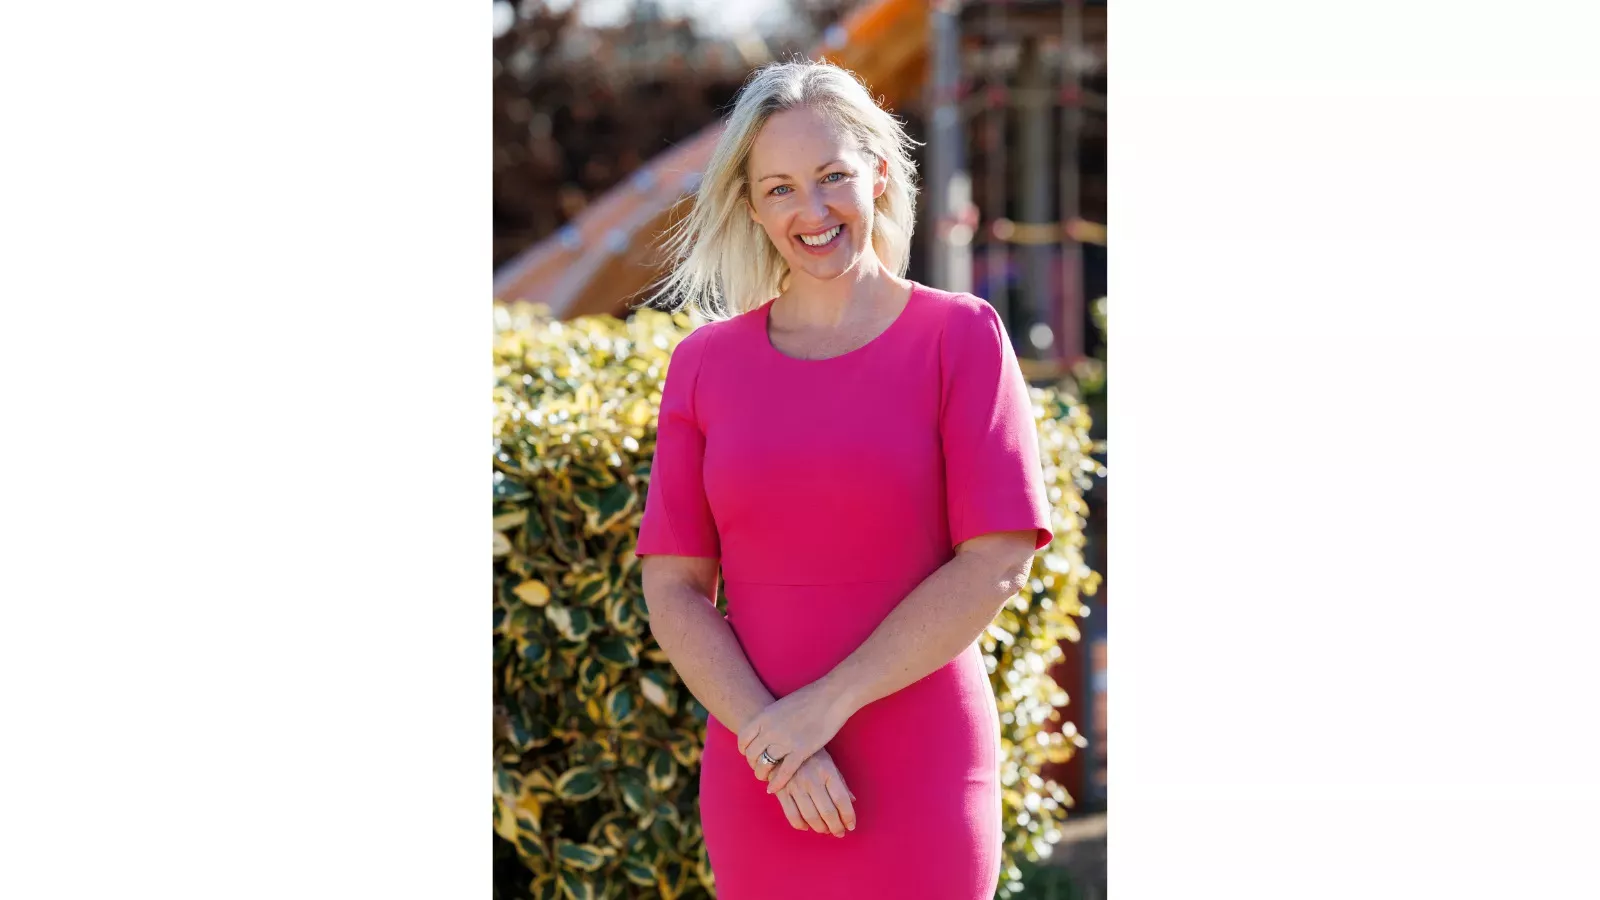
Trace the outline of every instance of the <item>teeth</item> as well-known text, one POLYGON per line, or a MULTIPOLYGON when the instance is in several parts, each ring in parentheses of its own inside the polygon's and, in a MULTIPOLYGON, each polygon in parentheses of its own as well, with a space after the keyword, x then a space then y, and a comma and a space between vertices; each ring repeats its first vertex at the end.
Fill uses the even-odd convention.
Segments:
POLYGON ((816 236, 800 236, 800 239, 805 243, 812 246, 821 246, 826 244, 834 238, 842 230, 842 226, 836 226, 828 231, 816 236))

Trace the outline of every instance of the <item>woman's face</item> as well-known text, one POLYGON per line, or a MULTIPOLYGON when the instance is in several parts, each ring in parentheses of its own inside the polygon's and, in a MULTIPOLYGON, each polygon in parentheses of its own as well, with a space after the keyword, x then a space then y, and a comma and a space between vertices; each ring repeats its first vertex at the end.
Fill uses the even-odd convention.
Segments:
POLYGON ((761 225, 794 274, 829 281, 851 271, 871 250, 874 203, 887 186, 886 165, 860 149, 858 140, 808 107, 800 107, 772 115, 757 136, 748 159, 749 201, 752 219, 761 225))

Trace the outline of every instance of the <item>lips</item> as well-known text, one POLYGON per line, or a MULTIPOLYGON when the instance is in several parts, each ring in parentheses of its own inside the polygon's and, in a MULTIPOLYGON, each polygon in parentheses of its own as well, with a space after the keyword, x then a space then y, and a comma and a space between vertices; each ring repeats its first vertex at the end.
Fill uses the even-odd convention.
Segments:
POLYGON ((834 244, 838 243, 845 227, 841 224, 817 233, 808 235, 796 235, 795 240, 802 248, 814 253, 825 253, 831 250, 834 244))

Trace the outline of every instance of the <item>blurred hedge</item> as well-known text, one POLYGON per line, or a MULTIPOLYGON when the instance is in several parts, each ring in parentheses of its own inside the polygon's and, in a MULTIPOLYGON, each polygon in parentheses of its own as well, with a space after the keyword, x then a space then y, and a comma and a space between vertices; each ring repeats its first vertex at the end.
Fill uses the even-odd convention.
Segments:
MULTIPOLYGON (((494 527, 495 889, 496 898, 707 897, 715 894, 698 822, 697 769, 706 712, 690 695, 650 636, 634 547, 653 455, 657 406, 671 351, 689 328, 688 318, 642 309, 626 321, 604 316, 555 323, 538 306, 495 307, 494 527)), ((1084 743, 1070 723, 1046 731, 1068 699, 1046 673, 1061 656, 1058 641, 1078 638, 1079 595, 1093 592, 1100 579, 1083 564, 1084 493, 1097 467, 1090 453, 1087 414, 1067 393, 1035 388, 1035 407, 1058 538, 1036 557, 1030 586, 1006 605, 981 640, 998 700, 1002 724, 1006 863, 999 893, 1005 897, 1020 887, 1016 860, 1047 855, 1071 799, 1061 787, 1037 774, 1046 762, 1063 762, 1084 743)))

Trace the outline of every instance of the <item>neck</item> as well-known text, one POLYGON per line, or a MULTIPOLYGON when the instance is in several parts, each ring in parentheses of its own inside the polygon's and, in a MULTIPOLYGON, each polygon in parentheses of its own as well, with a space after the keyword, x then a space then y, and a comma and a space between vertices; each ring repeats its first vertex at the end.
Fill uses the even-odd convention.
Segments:
POLYGON ((779 298, 779 303, 786 308, 785 318, 794 326, 836 326, 856 319, 864 312, 878 308, 891 302, 893 298, 910 287, 910 282, 893 275, 874 255, 838 278, 821 282, 796 271, 788 288, 779 298))

